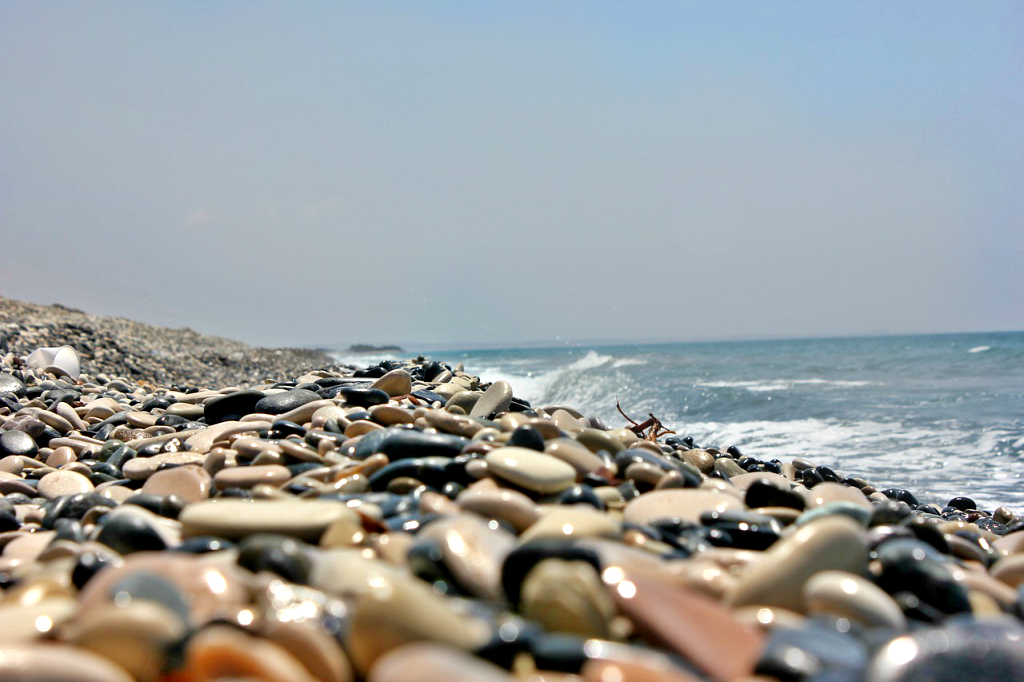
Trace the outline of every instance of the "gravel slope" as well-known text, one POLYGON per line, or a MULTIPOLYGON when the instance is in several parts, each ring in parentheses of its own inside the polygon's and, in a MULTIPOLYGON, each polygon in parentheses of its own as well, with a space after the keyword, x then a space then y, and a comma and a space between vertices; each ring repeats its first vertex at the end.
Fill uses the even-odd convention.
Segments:
POLYGON ((295 376, 305 371, 335 365, 334 359, 319 350, 288 348, 255 348, 234 340, 202 334, 187 328, 173 329, 145 324, 122 318, 97 316, 59 305, 39 305, 0 297, 0 355, 8 353, 23 357, 39 347, 70 345, 80 353, 83 371, 93 374, 101 373, 165 385, 177 384, 182 387, 244 385, 295 376))

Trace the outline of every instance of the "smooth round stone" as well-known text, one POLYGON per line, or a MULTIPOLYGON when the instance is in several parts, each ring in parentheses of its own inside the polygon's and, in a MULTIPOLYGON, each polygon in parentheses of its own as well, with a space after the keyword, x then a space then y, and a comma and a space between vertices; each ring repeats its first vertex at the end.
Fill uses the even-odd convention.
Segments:
POLYGON ((253 637, 236 628, 222 625, 216 625, 205 628, 190 638, 185 652, 186 666, 196 680, 286 680, 290 682, 316 682, 302 662, 283 647, 265 638, 253 637))
POLYGON ((235 488, 250 489, 258 485, 269 485, 277 487, 290 479, 292 475, 289 469, 282 465, 274 464, 239 467, 231 467, 222 469, 213 476, 213 483, 218 489, 235 488))
POLYGON ((26 390, 26 386, 21 380, 6 372, 0 372, 0 393, 12 393, 19 398, 24 395, 26 390))
POLYGON ((722 457, 715 460, 714 468, 715 472, 728 479, 736 478, 748 475, 739 465, 736 461, 728 457, 722 457))
POLYGON ((420 682, 452 682, 458 680, 485 682, 514 682, 518 679, 494 664, 450 646, 431 642, 415 642, 397 648, 380 657, 370 671, 367 682, 406 682, 413 680, 420 682))
POLYGON ((137 600, 125 604, 123 598, 118 604, 106 604, 81 615, 62 637, 65 641, 98 654, 128 670, 136 680, 149 681, 159 681, 170 648, 182 639, 186 631, 186 625, 166 608, 157 603, 137 600))
POLYGON ((268 395, 259 400, 255 405, 255 412, 273 415, 281 415, 307 404, 321 399, 320 394, 310 390, 297 388, 278 393, 268 395))
POLYGON ((396 369, 386 373, 383 377, 376 380, 370 387, 384 391, 390 397, 404 396, 412 392, 412 387, 411 375, 405 369, 396 369))
POLYGON ((156 515, 140 507, 125 505, 106 515, 102 520, 96 540, 123 555, 143 551, 159 551, 168 548, 168 540, 158 528, 156 515))
MULTIPOLYGON (((796 525, 801 526, 811 523, 821 518, 841 515, 856 521, 866 528, 869 524, 872 512, 869 501, 867 508, 858 503, 840 500, 813 507, 800 515, 795 522, 796 525)), ((813 489, 815 490, 822 485, 826 484, 821 484, 813 489)))
POLYGON ((802 591, 808 578, 824 570, 839 570, 862 575, 867 567, 868 554, 863 529, 855 522, 845 517, 835 516, 820 519, 801 528, 793 534, 777 542, 757 560, 742 572, 733 591, 727 597, 727 602, 734 607, 750 605, 778 606, 802 613, 807 606, 802 591))
POLYGON ((1004 681, 1024 679, 1024 630, 1019 621, 1006 617, 994 619, 955 618, 938 627, 924 628, 892 640, 878 651, 869 665, 865 679, 875 682, 962 682, 967 680, 1004 681))
POLYGON ((572 633, 587 637, 607 639, 611 636, 610 625, 617 612, 614 604, 604 587, 596 569, 587 562, 547 559, 540 562, 527 574, 521 589, 520 613, 525 617, 541 623, 547 631, 572 633))
POLYGON ((73 449, 67 446, 60 446, 53 450, 46 459, 46 465, 53 468, 58 468, 78 460, 73 449))
POLYGON ((713 679, 730 680, 744 678, 752 674, 762 647, 763 637, 756 629, 741 622, 731 611, 712 599, 689 589, 658 579, 648 572, 612 566, 603 571, 602 578, 622 613, 632 621, 643 638, 666 646, 701 668, 713 679))
POLYGON ((563 539, 589 537, 598 537, 617 539, 622 535, 621 523, 609 515, 587 506, 552 507, 521 535, 520 542, 526 542, 540 538, 563 539))
POLYGON ((424 417, 428 424, 439 431, 450 434, 467 438, 473 437, 476 433, 485 427, 479 421, 443 410, 431 410, 424 417))
POLYGON ((469 416, 474 417, 490 418, 491 414, 508 411, 511 405, 513 394, 511 387, 507 382, 499 380, 494 382, 480 397, 473 407, 469 416))
POLYGON ((811 509, 837 502, 844 502, 857 505, 869 511, 873 510, 872 504, 859 489, 833 482, 824 482, 816 486, 807 493, 807 506, 811 509))
POLYGON ((450 645, 463 650, 474 650, 484 644, 490 637, 490 629, 485 622, 455 611, 449 600, 434 593, 426 584, 409 578, 395 579, 378 579, 372 583, 371 589, 360 597, 351 616, 346 639, 346 646, 358 671, 364 676, 379 658, 402 645, 419 641, 432 641, 450 645))
POLYGON ((38 447, 34 439, 28 433, 18 430, 10 430, 0 434, 0 457, 5 457, 13 455, 20 455, 33 458, 38 451, 38 447))
POLYGON ((201 418, 205 415, 204 406, 187 403, 173 403, 165 411, 165 415, 179 416, 191 421, 201 418))
POLYGON ((541 452, 545 450, 545 440, 542 434, 534 427, 527 424, 523 424, 516 428, 509 439, 508 445, 512 446, 523 447, 541 452))
POLYGON ((993 565, 990 570, 990 575, 994 578, 1013 588, 1017 588, 1024 583, 1024 554, 1017 554, 1002 558, 993 565))
POLYGON ((37 488, 40 495, 48 499, 52 499, 63 496, 90 492, 94 489, 94 485, 87 477, 73 471, 61 470, 48 473, 40 479, 37 488))
POLYGON ((501 569, 503 561, 516 545, 516 538, 499 527, 493 528, 480 518, 470 514, 464 514, 431 523, 419 534, 418 538, 438 541, 442 550, 442 561, 461 588, 470 594, 486 600, 498 600, 502 598, 501 569))
POLYGON ((106 658, 87 650, 71 645, 47 642, 43 643, 0 644, 0 679, 21 682, 134 682, 135 678, 123 668, 106 658))
POLYGON ((145 480, 155 473, 160 467, 199 464, 203 463, 205 455, 200 453, 187 451, 174 452, 158 454, 151 457, 136 457, 125 462, 121 468, 123 476, 130 480, 145 480))
POLYGON ((414 419, 411 411, 406 409, 389 405, 378 405, 370 409, 371 418, 376 422, 385 426, 412 423, 414 419))
POLYGON ((700 489, 664 489, 648 492, 634 499, 627 504, 623 512, 623 521, 647 526, 654 520, 668 518, 677 518, 695 523, 699 522, 702 513, 715 511, 720 513, 729 510, 742 511, 746 506, 736 497, 712 490, 700 489))
POLYGON ((385 454, 393 462, 397 460, 408 458, 441 457, 455 458, 468 443, 467 439, 457 436, 444 434, 426 433, 416 430, 405 429, 401 430, 393 430, 380 445, 379 451, 385 454))
POLYGON ((356 518, 355 513, 342 502, 330 500, 265 500, 213 499, 188 505, 179 516, 184 537, 211 535, 231 540, 238 539, 257 533, 276 533, 316 542, 331 523, 341 518, 356 518))
POLYGON ((455 499, 463 510, 472 512, 487 518, 493 518, 510 523, 520 533, 532 525, 539 517, 539 512, 536 504, 525 494, 512 490, 488 489, 473 488, 465 490, 455 499))
POLYGON ((368 408, 377 405, 387 404, 391 397, 384 391, 379 389, 368 387, 363 387, 343 386, 339 392, 347 407, 359 407, 368 408))
POLYGON ((901 609, 889 595, 875 584, 857 575, 846 572, 829 570, 817 573, 809 579, 804 587, 804 597, 809 614, 835 615, 857 621, 869 627, 884 627, 900 632, 906 630, 907 622, 901 609))
POLYGON ((212 399, 203 406, 203 411, 208 424, 216 424, 232 420, 236 420, 256 412, 256 404, 267 395, 261 391, 247 390, 230 393, 221 397, 212 399))
POLYGON ((569 487, 575 482, 576 472, 573 467, 554 457, 525 448, 515 447, 502 447, 491 451, 484 457, 489 472, 498 477, 526 489, 539 493, 557 493, 569 487))
POLYGON ((77 605, 74 599, 63 595, 50 594, 40 591, 39 599, 25 598, 21 600, 7 599, 0 603, 0 623, 4 623, 0 635, 0 643, 5 644, 20 642, 30 642, 44 636, 52 630, 58 628, 75 614, 77 605))
POLYGON ((195 502, 209 498, 212 485, 212 480, 209 474, 199 466, 179 466, 174 468, 157 471, 147 478, 140 492, 162 496, 176 495, 188 503, 195 502))
POLYGON ((606 460, 572 439, 564 438, 556 438, 546 442, 544 452, 571 465, 580 477, 590 473, 599 472, 607 466, 611 467, 614 474, 617 470, 614 464, 606 465, 606 460))
POLYGON ((293 583, 302 584, 307 583, 310 567, 310 559, 306 556, 304 545, 291 537, 271 534, 255 534, 247 537, 238 544, 238 564, 252 572, 270 571, 293 583))
POLYGON ((56 533, 52 531, 39 531, 31 533, 19 531, 12 534, 16 538, 7 542, 2 553, 4 558, 18 560, 27 563, 34 562, 46 548, 56 537, 56 533))
MULTIPOLYGON (((200 556, 173 552, 141 552, 124 557, 123 565, 112 564, 96 573, 79 592, 80 612, 85 613, 100 605, 113 602, 116 596, 114 588, 133 576, 158 576, 173 584, 190 609, 192 623, 204 623, 230 609, 249 603, 249 592, 230 556, 223 558, 213 554, 200 556)), ((162 601, 151 597, 151 601, 162 601)))
POLYGON ((791 508, 795 510, 804 510, 806 503, 804 497, 797 492, 787 483, 781 484, 772 480, 757 479, 746 488, 745 501, 748 507, 754 508, 765 507, 780 507, 791 508))

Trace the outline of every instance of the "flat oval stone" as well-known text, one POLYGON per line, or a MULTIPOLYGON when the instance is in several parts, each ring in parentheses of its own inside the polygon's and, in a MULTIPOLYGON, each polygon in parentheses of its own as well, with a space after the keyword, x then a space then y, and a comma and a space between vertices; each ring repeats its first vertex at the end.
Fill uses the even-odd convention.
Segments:
POLYGON ((17 680, 25 682, 133 682, 134 678, 128 672, 105 657, 71 645, 47 642, 27 644, 0 644, 0 678, 7 680, 17 680))
POLYGON ((310 390, 298 388, 265 396, 255 404, 255 412, 273 415, 282 415, 301 406, 321 399, 320 394, 310 390))
POLYGON ((520 542, 526 542, 539 538, 550 538, 561 539, 591 537, 602 537, 617 540, 621 535, 621 524, 609 515, 587 506, 578 505, 552 508, 545 513, 521 535, 520 542))
POLYGON ((0 457, 5 457, 13 455, 20 455, 33 458, 38 451, 38 447, 34 439, 29 434, 19 430, 9 430, 0 434, 0 457))
POLYGON ((331 500, 265 500, 213 499, 188 505, 179 516, 184 537, 212 535, 232 540, 243 538, 256 533, 276 533, 316 542, 329 525, 336 520, 347 517, 356 518, 355 513, 342 502, 331 500))
POLYGON ((122 473, 128 480, 144 480, 155 473, 161 466, 176 465, 199 464, 204 461, 204 455, 198 452, 181 451, 177 452, 159 454, 151 457, 138 457, 128 460, 122 467, 122 473))
POLYGON ((699 522, 702 513, 711 511, 724 512, 728 510, 742 510, 746 507, 738 498, 714 490, 698 489, 662 489, 643 494, 628 503, 623 512, 623 518, 625 522, 647 525, 651 522, 663 518, 678 518, 695 523, 699 522))
POLYGON ((861 623, 869 627, 884 627, 900 632, 906 630, 907 624, 906 618, 899 606, 886 592, 873 583, 859 576, 848 572, 827 570, 817 573, 809 579, 804 587, 804 597, 809 613, 831 615, 847 618, 861 623))
POLYGON ((60 470, 47 474, 40 479, 38 485, 38 491, 40 495, 48 499, 53 499, 60 496, 91 492, 95 487, 86 476, 69 470, 60 470))
POLYGON ((508 411, 513 397, 513 393, 511 387, 507 382, 499 380, 494 382, 477 401, 470 412, 470 416, 488 418, 495 413, 508 411))
POLYGON ((661 643, 696 664, 714 679, 729 680, 744 678, 752 674, 762 649, 763 637, 757 630, 742 623, 729 610, 710 598, 688 589, 660 581, 645 572, 612 567, 605 570, 602 576, 623 614, 627 615, 644 637, 661 643))
POLYGON ((0 372, 0 393, 8 392, 20 397, 24 395, 26 391, 26 386, 21 380, 9 373, 5 372, 0 372))
POLYGON ((597 571, 591 564, 583 561, 565 561, 558 559, 547 559, 538 563, 525 577, 521 590, 520 614, 541 623, 547 631, 575 633, 581 636, 607 639, 611 637, 611 623, 617 612, 614 603, 604 588, 597 571))
POLYGON ((450 682, 458 680, 481 682, 514 682, 518 679, 499 667, 482 659, 450 646, 431 642, 415 642, 398 647, 380 657, 373 666, 368 677, 368 682, 407 682, 412 679, 421 682, 450 682))
POLYGON ((523 488, 540 493, 557 493, 567 488, 575 482, 576 473, 573 467, 554 457, 525 448, 513 447, 502 447, 491 451, 484 458, 490 473, 523 488))
POLYGON ((235 488, 249 489, 262 484, 271 485, 275 487, 279 486, 291 478, 292 474, 287 467, 275 464, 238 467, 223 468, 214 475, 213 482, 218 489, 235 488))
POLYGON ((300 661, 281 646, 264 638, 254 637, 236 628, 222 625, 216 625, 205 628, 190 638, 185 652, 188 670, 199 680, 242 679, 253 680, 285 680, 296 682, 316 682, 314 678, 300 661))
POLYGON ((873 509, 872 505, 860 490, 838 483, 826 482, 817 485, 809 491, 807 498, 807 507, 811 509, 836 502, 845 502, 857 505, 869 511, 873 509))
POLYGON ((189 465, 176 467, 155 472, 147 478, 140 492, 153 494, 161 496, 176 495, 188 503, 195 502, 209 498, 212 485, 212 478, 202 467, 189 465))
POLYGON ((777 542, 764 552, 764 556, 746 568, 740 576, 735 588, 727 597, 727 602, 734 607, 752 605, 777 606, 804 613, 806 606, 803 591, 804 583, 815 574, 825 570, 839 570, 861 575, 866 571, 868 555, 863 529, 854 521, 840 516, 832 516, 817 520, 799 529, 796 533, 777 542))
POLYGON ((508 522, 520 533, 533 524, 539 517, 539 512, 535 503, 528 497, 522 493, 512 490, 486 489, 478 489, 470 488, 459 494, 456 500, 462 509, 476 513, 486 518, 492 518, 508 522))
POLYGON ((485 622, 455 611, 449 600, 437 595, 426 584, 409 579, 393 580, 381 579, 360 598, 351 616, 346 639, 346 648, 351 654, 356 668, 363 675, 372 668, 374 663, 385 654, 405 644, 420 641, 440 642, 464 650, 475 650, 489 639, 490 629, 485 622))
POLYGON ((502 597, 501 578, 502 563, 515 546, 515 537, 500 528, 492 528, 480 518, 469 513, 430 523, 417 537, 436 540, 441 545, 444 564, 461 587, 469 593, 480 598, 496 601, 502 597))
POLYGON ((372 388, 384 391, 390 397, 402 396, 411 393, 412 389, 411 375, 405 369, 396 369, 386 373, 384 376, 376 380, 371 386, 372 388))
MULTIPOLYGON (((572 439, 564 438, 556 438, 546 442, 544 452, 571 465, 580 477, 600 471, 606 467, 606 460, 572 439)), ((612 474, 618 469, 612 464, 612 474)))

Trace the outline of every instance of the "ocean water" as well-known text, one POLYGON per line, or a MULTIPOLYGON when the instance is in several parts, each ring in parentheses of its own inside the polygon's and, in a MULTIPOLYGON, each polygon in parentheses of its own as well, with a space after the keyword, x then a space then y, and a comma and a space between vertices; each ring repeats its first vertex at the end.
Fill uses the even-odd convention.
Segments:
MULTIPOLYGON (((704 446, 735 447, 760 459, 803 457, 847 475, 862 475, 878 487, 906 486, 922 501, 942 504, 955 495, 969 495, 986 508, 1004 504, 1020 514, 1024 509, 1024 332, 946 335, 505 349, 431 352, 429 357, 452 364, 463 362, 467 371, 489 381, 505 379, 517 395, 535 406, 569 404, 612 427, 627 425, 615 408, 617 398, 628 415, 641 422, 651 412, 668 427, 704 446)), ((342 360, 364 365, 371 359, 346 357, 342 360)))

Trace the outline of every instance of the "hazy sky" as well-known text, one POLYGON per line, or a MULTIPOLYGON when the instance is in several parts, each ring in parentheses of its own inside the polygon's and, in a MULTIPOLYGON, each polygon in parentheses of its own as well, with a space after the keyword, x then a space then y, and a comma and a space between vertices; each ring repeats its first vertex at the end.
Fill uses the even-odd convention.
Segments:
POLYGON ((1024 329, 1024 4, 1011 2, 359 2, 10 2, 0 3, 0 295, 201 330, 266 345, 341 342, 505 343, 541 339, 703 338, 1024 329))

